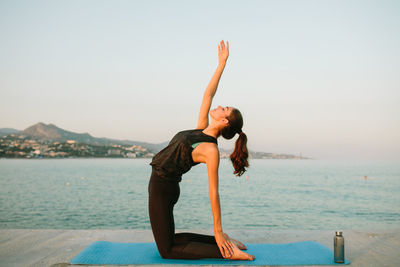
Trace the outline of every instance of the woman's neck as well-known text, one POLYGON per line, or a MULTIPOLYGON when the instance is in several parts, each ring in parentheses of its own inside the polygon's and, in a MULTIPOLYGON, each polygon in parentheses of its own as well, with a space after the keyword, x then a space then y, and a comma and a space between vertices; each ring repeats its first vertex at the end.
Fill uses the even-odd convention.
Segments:
POLYGON ((211 124, 208 125, 202 132, 206 134, 214 137, 217 138, 220 136, 220 129, 211 123, 211 124))

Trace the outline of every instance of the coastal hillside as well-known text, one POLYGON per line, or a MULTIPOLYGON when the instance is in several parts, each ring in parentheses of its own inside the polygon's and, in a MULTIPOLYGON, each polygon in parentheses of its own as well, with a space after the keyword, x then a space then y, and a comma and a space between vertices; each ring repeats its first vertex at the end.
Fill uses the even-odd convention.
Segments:
POLYGON ((78 143, 82 143, 94 145, 138 145, 146 147, 152 151, 158 151, 162 149, 167 143, 155 144, 144 142, 128 140, 119 140, 106 138, 102 138, 94 137, 88 133, 77 133, 65 130, 60 128, 53 124, 45 124, 40 122, 33 125, 20 132, 14 132, 14 134, 22 135, 24 136, 33 138, 37 140, 45 140, 52 141, 65 142, 68 140, 73 140, 78 143))
MULTIPOLYGON (((94 137, 88 133, 76 133, 61 128, 53 124, 47 124, 39 122, 21 131, 10 128, 4 128, 0 129, 0 156, 11 157, 150 157, 167 146, 168 142, 164 142, 159 144, 128 140, 120 140, 94 137)), ((249 157, 256 159, 309 159, 300 155, 284 154, 249 151, 249 157)), ((233 149, 228 149, 220 148, 220 154, 221 158, 228 158, 233 149)))

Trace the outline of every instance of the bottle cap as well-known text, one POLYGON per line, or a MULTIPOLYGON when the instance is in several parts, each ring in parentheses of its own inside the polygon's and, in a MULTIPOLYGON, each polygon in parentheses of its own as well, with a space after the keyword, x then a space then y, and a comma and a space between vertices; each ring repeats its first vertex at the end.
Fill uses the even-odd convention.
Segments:
POLYGON ((338 236, 342 236, 342 231, 336 231, 336 235, 338 236))

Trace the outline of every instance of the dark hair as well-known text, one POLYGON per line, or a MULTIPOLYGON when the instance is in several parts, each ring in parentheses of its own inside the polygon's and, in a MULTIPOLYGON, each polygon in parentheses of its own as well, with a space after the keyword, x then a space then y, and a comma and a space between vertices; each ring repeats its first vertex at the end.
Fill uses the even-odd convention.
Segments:
POLYGON ((249 166, 248 160, 247 137, 242 131, 243 123, 243 119, 241 114, 238 109, 233 108, 232 112, 227 118, 229 125, 222 130, 221 133, 222 136, 227 139, 231 139, 236 135, 234 134, 239 134, 239 136, 235 143, 235 148, 233 152, 230 156, 234 169, 234 175, 240 176, 247 170, 244 168, 249 166))

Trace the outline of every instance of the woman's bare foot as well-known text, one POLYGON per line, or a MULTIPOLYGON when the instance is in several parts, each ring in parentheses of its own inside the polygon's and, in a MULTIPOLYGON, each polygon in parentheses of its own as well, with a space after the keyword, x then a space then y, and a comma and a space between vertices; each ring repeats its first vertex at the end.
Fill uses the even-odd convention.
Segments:
POLYGON ((255 258, 255 256, 249 254, 241 250, 232 242, 231 241, 231 245, 233 250, 233 255, 228 259, 233 260, 254 260, 255 258))
POLYGON ((241 242, 234 239, 230 237, 225 233, 223 233, 224 237, 234 243, 239 249, 243 250, 247 250, 247 247, 242 243, 241 242))

